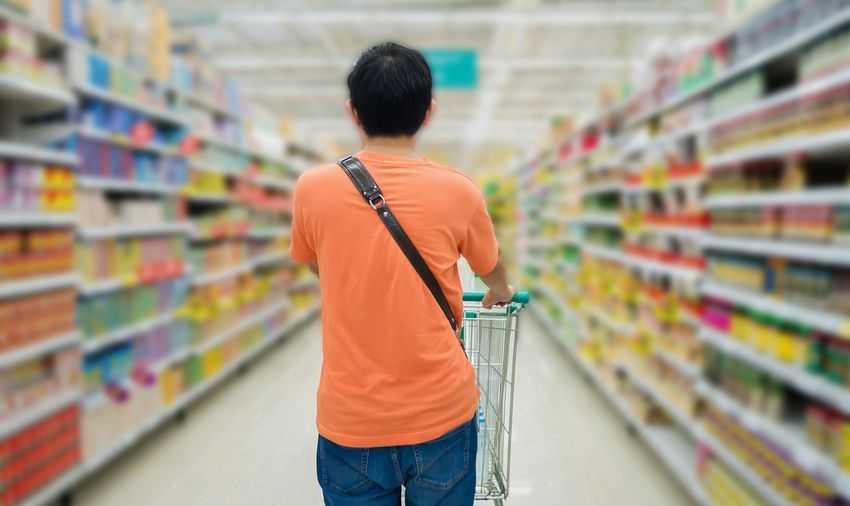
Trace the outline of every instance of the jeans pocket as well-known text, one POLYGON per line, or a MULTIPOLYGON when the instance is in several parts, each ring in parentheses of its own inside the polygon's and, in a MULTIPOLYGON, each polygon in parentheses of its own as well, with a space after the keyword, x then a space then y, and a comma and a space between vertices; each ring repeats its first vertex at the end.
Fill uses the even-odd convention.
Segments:
POLYGON ((470 466, 470 452, 472 437, 472 424, 467 423, 462 426, 433 441, 413 446, 417 469, 416 482, 423 486, 443 490, 450 489, 468 474, 470 466))
POLYGON ((318 447, 318 470, 320 485, 324 488, 328 488, 338 493, 345 495, 361 492, 370 486, 371 482, 368 476, 368 469, 369 449, 351 448, 338 445, 320 436, 318 447))

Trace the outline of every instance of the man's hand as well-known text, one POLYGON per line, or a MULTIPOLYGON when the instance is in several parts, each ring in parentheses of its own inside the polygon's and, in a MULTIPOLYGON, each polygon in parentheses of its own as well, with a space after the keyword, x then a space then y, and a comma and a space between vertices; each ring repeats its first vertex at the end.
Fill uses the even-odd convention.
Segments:
POLYGON ((505 285, 505 287, 499 290, 489 289, 482 301, 482 307, 489 309, 496 305, 502 305, 510 303, 515 293, 515 289, 510 285, 505 285))

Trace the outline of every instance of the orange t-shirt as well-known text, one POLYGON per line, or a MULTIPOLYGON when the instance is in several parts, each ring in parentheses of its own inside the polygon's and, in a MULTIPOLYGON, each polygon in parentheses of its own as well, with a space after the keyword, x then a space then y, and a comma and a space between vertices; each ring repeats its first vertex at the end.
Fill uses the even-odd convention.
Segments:
MULTIPOLYGON (((367 204, 338 165, 326 165, 305 172, 296 183, 290 253, 295 262, 318 262, 322 297, 323 363, 319 387, 317 423, 319 433, 340 445, 352 447, 406 446, 432 440, 470 420, 475 413, 479 394, 473 370, 440 307, 373 210, 367 204)), ((457 263, 462 254, 476 273, 488 274, 498 262, 498 247, 492 223, 477 185, 458 171, 432 162, 367 152, 357 154, 380 186, 388 204, 436 276, 460 321, 462 314, 462 290, 457 263)))

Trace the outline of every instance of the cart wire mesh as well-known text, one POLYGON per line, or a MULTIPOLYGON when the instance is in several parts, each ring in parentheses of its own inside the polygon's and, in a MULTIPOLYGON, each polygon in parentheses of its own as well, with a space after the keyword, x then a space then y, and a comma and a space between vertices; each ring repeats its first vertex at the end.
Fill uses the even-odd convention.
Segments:
POLYGON ((511 443, 513 416, 517 339, 519 328, 519 316, 524 306, 515 304, 489 309, 483 308, 479 302, 465 302, 462 336, 467 355, 475 371, 480 393, 478 412, 478 449, 476 465, 476 500, 490 500, 500 504, 508 497, 510 480, 511 443))

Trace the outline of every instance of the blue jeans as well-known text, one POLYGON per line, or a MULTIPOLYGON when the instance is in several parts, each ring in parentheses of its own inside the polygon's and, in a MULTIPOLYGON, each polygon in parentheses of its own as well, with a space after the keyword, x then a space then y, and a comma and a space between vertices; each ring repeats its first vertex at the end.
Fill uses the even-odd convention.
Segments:
POLYGON ((472 506, 474 501, 476 474, 477 438, 478 426, 474 416, 472 420, 436 439, 422 444, 394 447, 365 448, 351 448, 338 445, 319 435, 317 455, 317 476, 323 492, 325 506, 399 506, 401 502, 401 492, 404 485, 406 506, 472 506))

